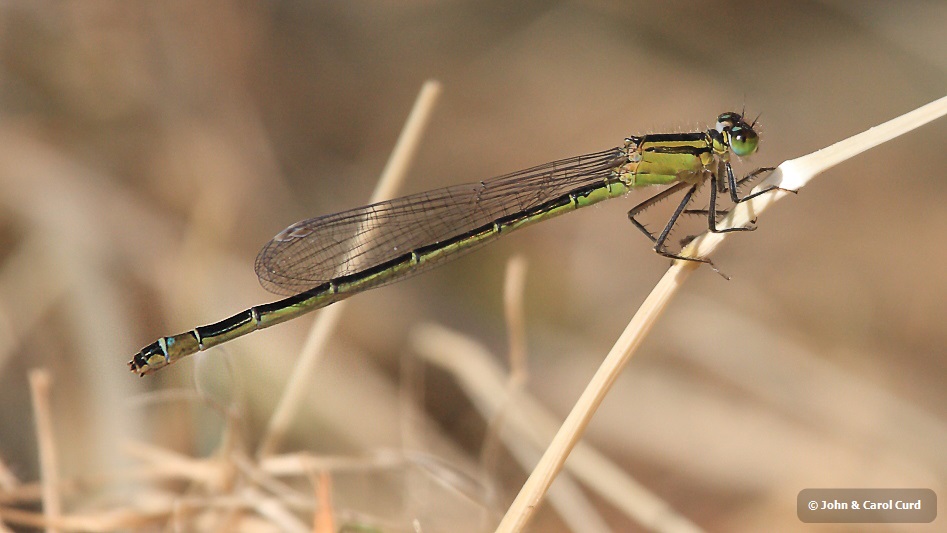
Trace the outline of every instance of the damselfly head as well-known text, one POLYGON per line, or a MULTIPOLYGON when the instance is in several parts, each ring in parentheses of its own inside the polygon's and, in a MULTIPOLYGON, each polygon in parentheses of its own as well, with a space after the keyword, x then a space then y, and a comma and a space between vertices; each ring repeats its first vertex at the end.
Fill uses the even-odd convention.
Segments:
POLYGON ((752 154, 758 149, 759 139, 758 135, 754 130, 752 125, 745 122, 740 114, 733 112, 727 112, 718 116, 716 129, 722 136, 725 142, 734 154, 740 157, 744 157, 752 154))
POLYGON ((742 115, 735 112, 724 112, 717 117, 716 130, 722 133, 730 130, 733 126, 744 123, 742 115))

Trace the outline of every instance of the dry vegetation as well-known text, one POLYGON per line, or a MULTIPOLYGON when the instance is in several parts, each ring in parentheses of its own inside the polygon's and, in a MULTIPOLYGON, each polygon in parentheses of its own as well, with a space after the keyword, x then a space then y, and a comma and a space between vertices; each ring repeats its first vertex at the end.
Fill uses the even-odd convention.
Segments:
MULTIPOLYGON (((742 170, 797 157, 941 97, 946 86, 945 9, 933 3, 871 4, 855 11, 845 1, 798 5, 777 2, 668 5, 597 2, 523 4, 491 3, 165 3, 11 2, 0 12, 0 529, 292 531, 485 531, 497 523, 575 399, 667 264, 654 256, 624 217, 633 200, 618 200, 537 226, 422 277, 356 297, 320 321, 323 341, 305 340, 314 322, 307 318, 259 333, 138 380, 124 364, 145 343, 275 298, 260 289, 251 271, 255 252, 272 235, 295 220, 362 204, 370 196, 424 79, 441 79, 444 91, 401 189, 411 192, 482 178, 619 143, 626 134, 704 127, 727 108, 763 111, 762 149, 742 170), (273 417, 293 376, 298 393, 278 430, 273 417), (321 360, 300 371, 298 354, 321 342, 321 360), (530 266, 504 275, 504 264, 518 253, 530 266)), ((926 487, 942 495, 947 472, 947 342, 943 235, 947 229, 943 120, 843 164, 760 220, 760 231, 732 238, 714 256, 732 282, 701 268, 669 308, 615 384, 532 524, 535 531, 634 529, 749 531, 796 529, 795 496, 803 487, 926 487)))

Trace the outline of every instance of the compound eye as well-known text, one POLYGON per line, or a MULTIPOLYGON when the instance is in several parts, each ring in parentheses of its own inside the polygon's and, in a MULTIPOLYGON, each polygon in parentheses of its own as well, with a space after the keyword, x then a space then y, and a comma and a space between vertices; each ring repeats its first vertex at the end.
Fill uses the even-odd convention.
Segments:
POLYGON ((745 157, 755 152, 758 148, 759 138, 755 131, 745 126, 734 126, 730 131, 730 147, 733 153, 740 157, 745 157))
POLYGON ((721 133, 730 129, 735 125, 742 122, 742 118, 739 114, 732 112, 727 112, 718 116, 717 120, 716 129, 721 133))

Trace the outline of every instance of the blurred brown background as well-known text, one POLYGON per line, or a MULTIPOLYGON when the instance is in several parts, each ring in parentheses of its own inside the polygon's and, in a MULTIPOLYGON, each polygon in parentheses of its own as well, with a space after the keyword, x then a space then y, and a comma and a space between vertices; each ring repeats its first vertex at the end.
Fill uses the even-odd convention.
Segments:
MULTIPOLYGON (((706 129, 723 110, 761 113, 762 149, 738 168, 745 171, 808 153, 939 98, 947 92, 947 6, 942 2, 591 2, 5 2, 0 9, 0 452, 3 466, 24 484, 39 477, 27 372, 39 366, 51 371, 54 427, 63 478, 81 479, 136 466, 118 447, 125 439, 144 439, 200 458, 218 447, 221 418, 201 401, 141 400, 143 392, 194 388, 213 398, 239 407, 241 445, 254 448, 312 322, 308 317, 258 333, 140 380, 124 364, 142 345, 276 298, 260 288, 251 268, 258 248, 291 222, 364 204, 425 78, 440 79, 444 90, 403 193, 474 181, 547 161, 618 145, 627 134, 706 129)), ((947 335, 945 306, 947 121, 941 120, 844 163, 762 217, 759 232, 734 236, 714 258, 732 282, 706 269, 694 276, 630 364, 595 418, 586 439, 683 516, 709 531, 797 530, 795 494, 807 487, 922 487, 947 495, 947 335)), ((503 361, 507 344, 502 302, 504 263, 515 253, 529 261, 525 297, 530 376, 525 388, 562 418, 666 265, 625 218, 635 199, 625 199, 545 222, 433 272, 352 298, 284 451, 355 456, 446 441, 475 463, 488 426, 448 373, 428 367, 419 394, 432 423, 406 443, 397 404, 413 327, 433 321, 479 340, 503 361)), ((368 472, 336 484, 335 509, 410 530, 416 507, 434 517, 447 490, 433 484, 414 494, 397 483, 378 490, 383 473, 368 472)), ((484 515, 463 527, 488 531, 527 475, 503 452, 485 478, 497 493, 484 515)), ((108 507, 145 489, 126 479, 120 484, 102 480, 66 497, 66 508, 108 507)), ((643 527, 594 494, 586 494, 611 529, 634 530, 643 527)), ((563 520, 547 505, 533 526, 536 531, 568 530, 563 520)), ((917 526, 864 526, 868 531, 918 530, 917 526)), ((423 531, 453 530, 431 517, 423 531)))

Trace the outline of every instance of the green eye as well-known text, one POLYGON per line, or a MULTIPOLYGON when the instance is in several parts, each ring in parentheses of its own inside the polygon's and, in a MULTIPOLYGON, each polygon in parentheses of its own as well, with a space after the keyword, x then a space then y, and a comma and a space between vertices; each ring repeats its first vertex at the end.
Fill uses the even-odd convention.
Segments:
POLYGON ((730 147, 733 153, 740 157, 745 157, 757 151, 759 138, 757 134, 752 129, 742 126, 734 126, 730 131, 730 147))

